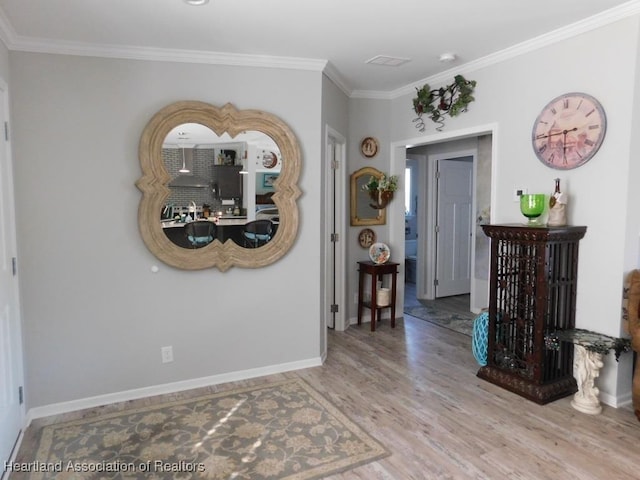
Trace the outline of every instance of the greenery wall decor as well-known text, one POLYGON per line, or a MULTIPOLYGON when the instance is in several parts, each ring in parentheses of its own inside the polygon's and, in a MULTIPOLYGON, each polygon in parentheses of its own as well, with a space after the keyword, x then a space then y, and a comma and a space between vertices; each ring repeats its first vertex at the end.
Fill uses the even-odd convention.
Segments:
POLYGON ((367 184, 362 186, 363 191, 367 191, 373 203, 368 204, 376 210, 380 210, 386 207, 389 202, 393 199, 394 193, 398 188, 398 181, 399 177, 396 175, 388 176, 383 173, 381 177, 371 176, 367 184))
POLYGON ((453 83, 447 86, 432 90, 427 83, 421 89, 416 88, 417 92, 417 96, 413 99, 413 108, 418 117, 413 120, 420 132, 424 132, 426 127, 422 117, 424 115, 428 116, 432 121, 440 125, 435 129, 439 131, 444 127, 444 115, 447 114, 453 117, 467 110, 467 106, 476 99, 472 96, 477 81, 472 80, 467 80, 461 75, 455 75, 453 83))

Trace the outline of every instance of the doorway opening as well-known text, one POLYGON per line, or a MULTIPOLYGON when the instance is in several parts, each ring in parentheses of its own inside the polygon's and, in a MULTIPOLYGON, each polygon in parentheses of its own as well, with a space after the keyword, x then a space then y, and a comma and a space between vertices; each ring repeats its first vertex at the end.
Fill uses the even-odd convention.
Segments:
POLYGON ((466 314, 471 311, 470 297, 471 285, 471 265, 474 182, 473 168, 477 153, 475 149, 449 153, 439 153, 428 147, 408 148, 405 172, 405 310, 427 305, 437 309, 439 304, 448 311, 458 314, 466 314), (422 169, 425 173, 419 178, 422 169), (418 208, 419 202, 424 208, 418 208))
POLYGON ((394 228, 391 233, 404 247, 404 290, 402 295, 404 311, 423 302, 436 307, 439 303, 447 309, 460 310, 468 314, 476 314, 488 306, 488 260, 489 246, 479 225, 479 216, 487 220, 493 194, 491 187, 494 126, 487 130, 479 128, 473 134, 451 135, 445 140, 439 137, 436 142, 426 137, 406 146, 396 145, 392 161, 393 173, 403 172, 405 179, 404 226, 402 230, 394 228))

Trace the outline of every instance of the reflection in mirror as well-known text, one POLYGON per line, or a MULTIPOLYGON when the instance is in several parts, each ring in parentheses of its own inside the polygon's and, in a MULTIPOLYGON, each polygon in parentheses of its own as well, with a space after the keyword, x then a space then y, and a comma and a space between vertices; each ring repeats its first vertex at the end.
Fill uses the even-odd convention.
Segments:
POLYGON ((162 147, 162 156, 165 167, 172 180, 168 183, 171 193, 161 210, 160 219, 164 233, 175 244, 183 248, 202 248, 217 239, 222 243, 230 240, 245 248, 262 247, 272 240, 277 231, 279 220, 278 209, 271 199, 276 190, 275 181, 281 169, 281 154, 275 141, 267 135, 258 131, 244 131, 232 138, 227 132, 218 135, 206 126, 195 123, 185 123, 175 127, 167 134, 162 147))
POLYGON ((191 270, 215 267, 224 272, 232 266, 256 268, 268 265, 278 260, 291 248, 297 235, 298 219, 297 198, 301 195, 297 183, 301 166, 301 157, 298 142, 290 128, 277 116, 258 110, 237 110, 230 103, 221 108, 203 102, 185 101, 168 105, 153 116, 142 133, 139 146, 139 158, 143 175, 135 184, 143 194, 137 215, 142 240, 153 254, 168 265, 191 270))
POLYGON ((381 225, 386 223, 386 209, 376 209, 371 205, 372 201, 364 187, 368 182, 371 176, 381 178, 384 173, 372 167, 363 167, 351 175, 350 182, 351 197, 350 214, 351 225, 355 226, 362 225, 381 225))

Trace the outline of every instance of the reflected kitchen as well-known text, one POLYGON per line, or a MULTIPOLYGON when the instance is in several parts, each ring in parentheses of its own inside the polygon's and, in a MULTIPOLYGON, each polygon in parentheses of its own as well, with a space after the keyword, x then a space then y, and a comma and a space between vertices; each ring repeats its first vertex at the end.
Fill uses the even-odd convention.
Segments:
POLYGON ((190 123, 180 125, 172 130, 166 137, 162 150, 164 165, 171 178, 168 186, 171 192, 160 213, 160 220, 164 232, 173 243, 184 248, 201 248, 216 240, 223 243, 230 240, 245 248, 256 248, 268 243, 275 235, 279 222, 278 210, 272 199, 282 162, 281 155, 276 143, 262 132, 252 131, 243 132, 232 139, 227 133, 219 136, 203 125, 190 123))

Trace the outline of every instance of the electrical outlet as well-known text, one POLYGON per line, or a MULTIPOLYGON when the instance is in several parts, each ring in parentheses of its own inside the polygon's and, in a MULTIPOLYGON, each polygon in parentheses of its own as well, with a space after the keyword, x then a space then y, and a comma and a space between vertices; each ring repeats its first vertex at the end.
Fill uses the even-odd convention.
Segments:
POLYGON ((528 192, 526 188, 516 188, 514 191, 514 202, 519 202, 520 200, 521 195, 529 193, 528 192))
POLYGON ((162 363, 169 363, 174 361, 173 354, 172 346, 163 346, 165 347, 161 347, 161 351, 162 363))

